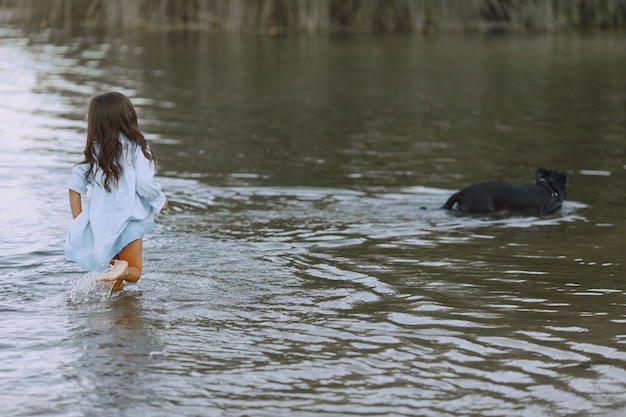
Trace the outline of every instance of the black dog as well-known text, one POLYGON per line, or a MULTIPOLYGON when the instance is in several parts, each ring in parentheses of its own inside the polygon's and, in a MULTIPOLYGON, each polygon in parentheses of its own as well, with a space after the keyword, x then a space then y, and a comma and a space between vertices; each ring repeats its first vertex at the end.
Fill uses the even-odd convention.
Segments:
POLYGON ((484 214, 502 210, 544 214, 552 213, 561 208, 565 193, 565 184, 568 179, 566 172, 557 172, 541 168, 536 171, 536 184, 523 184, 507 182, 489 182, 472 185, 452 195, 443 206, 444 209, 452 209, 455 205, 460 212, 472 214, 484 214))

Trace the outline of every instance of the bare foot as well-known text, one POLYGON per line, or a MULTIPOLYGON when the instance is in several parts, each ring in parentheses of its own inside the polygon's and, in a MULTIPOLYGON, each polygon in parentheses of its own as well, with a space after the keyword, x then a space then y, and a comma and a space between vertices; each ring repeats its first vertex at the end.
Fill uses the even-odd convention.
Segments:
POLYGON ((105 271, 106 276, 97 279, 96 281, 101 282, 120 281, 124 279, 128 272, 128 262, 123 260, 118 260, 113 264, 113 268, 109 270, 105 271))
POLYGON ((123 285, 124 281, 122 280, 118 280, 114 282, 112 287, 111 289, 111 293, 113 293, 119 291, 123 288, 123 285))

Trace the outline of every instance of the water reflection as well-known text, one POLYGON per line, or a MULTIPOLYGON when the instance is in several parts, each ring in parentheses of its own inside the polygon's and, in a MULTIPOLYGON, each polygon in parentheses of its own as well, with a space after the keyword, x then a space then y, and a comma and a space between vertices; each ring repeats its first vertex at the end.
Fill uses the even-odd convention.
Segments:
POLYGON ((122 294, 114 295, 110 302, 74 305, 68 326, 72 329, 70 340, 79 356, 71 363, 66 364, 64 371, 67 379, 75 381, 81 390, 76 394, 81 397, 82 411, 86 414, 90 414, 97 410, 115 410, 122 415, 141 412, 149 404, 157 400, 154 388, 159 383, 158 379, 150 370, 158 361, 158 355, 164 346, 145 320, 140 291, 126 291, 122 294))

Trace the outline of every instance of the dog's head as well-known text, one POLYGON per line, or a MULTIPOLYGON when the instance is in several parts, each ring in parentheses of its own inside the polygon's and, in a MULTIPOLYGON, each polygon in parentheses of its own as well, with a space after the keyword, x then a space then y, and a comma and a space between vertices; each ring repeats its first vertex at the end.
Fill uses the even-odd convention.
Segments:
POLYGON ((565 184, 569 181, 567 174, 564 172, 558 172, 542 168, 539 168, 536 172, 536 182, 538 185, 545 184, 550 188, 557 192, 564 199, 566 195, 565 184))

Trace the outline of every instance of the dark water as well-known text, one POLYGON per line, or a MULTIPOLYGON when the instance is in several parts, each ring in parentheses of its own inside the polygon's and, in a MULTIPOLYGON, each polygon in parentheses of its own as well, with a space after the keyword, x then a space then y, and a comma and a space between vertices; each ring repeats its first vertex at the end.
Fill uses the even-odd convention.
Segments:
POLYGON ((564 416, 619 415, 626 404, 626 336, 624 246, 624 216, 626 176, 626 35, 616 34, 504 37, 343 37, 307 36, 274 38, 177 34, 30 34, 4 28, 0 32, 0 187, 0 271, 4 284, 0 297, 0 408, 3 416, 340 416, 564 416), (106 300, 73 302, 69 292, 85 272, 64 258, 62 248, 70 216, 64 181, 83 148, 85 131, 84 114, 91 95, 113 89, 129 95, 138 109, 143 129, 159 155, 159 178, 172 202, 168 213, 159 216, 156 230, 144 240, 144 277, 106 300), (547 217, 496 216, 464 217, 438 210, 450 193, 473 182, 495 179, 530 182, 539 166, 567 171, 571 179, 563 211, 547 217))

